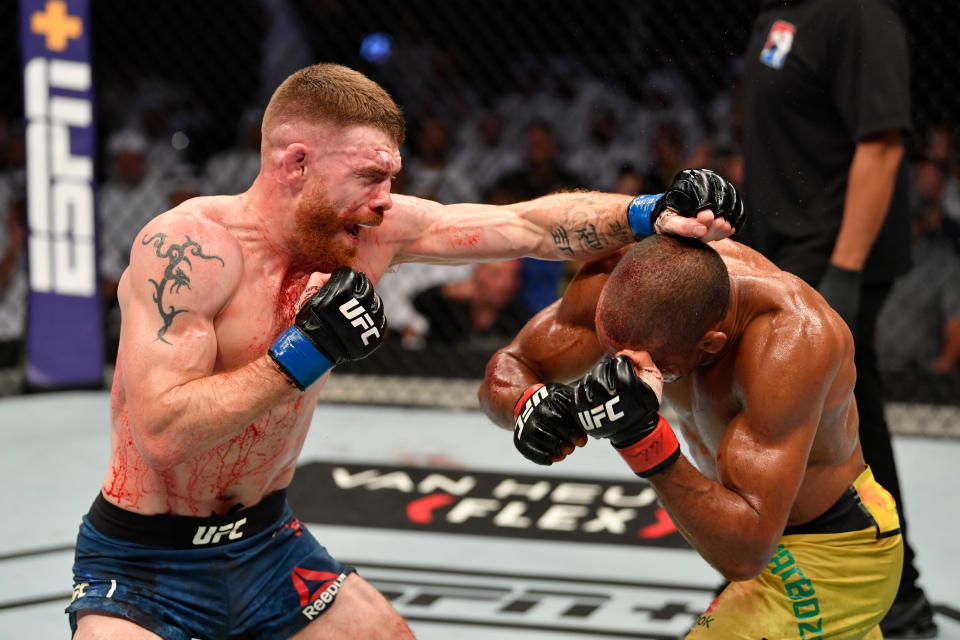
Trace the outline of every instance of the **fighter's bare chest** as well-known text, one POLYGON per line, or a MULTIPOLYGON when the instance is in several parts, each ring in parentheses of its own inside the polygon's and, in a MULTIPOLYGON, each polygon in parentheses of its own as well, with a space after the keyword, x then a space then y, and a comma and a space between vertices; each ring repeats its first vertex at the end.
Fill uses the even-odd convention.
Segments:
MULTIPOLYGON (((222 370, 240 366, 265 354, 277 336, 294 323, 312 275, 307 272, 291 272, 282 276, 249 270, 243 284, 214 321, 218 344, 217 369, 222 370)), ((365 261, 356 265, 355 269, 364 271, 374 282, 378 281, 385 267, 379 269, 365 261)))
POLYGON ((664 389, 664 399, 675 413, 679 429, 687 441, 700 447, 713 458, 716 453, 727 427, 742 407, 732 388, 729 374, 714 370, 709 372, 697 372, 668 385, 664 389))

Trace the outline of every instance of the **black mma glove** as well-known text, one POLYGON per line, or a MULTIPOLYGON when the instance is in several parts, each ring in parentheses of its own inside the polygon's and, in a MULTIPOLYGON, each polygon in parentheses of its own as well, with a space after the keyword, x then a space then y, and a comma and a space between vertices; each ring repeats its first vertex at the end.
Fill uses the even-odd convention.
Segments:
POLYGON ((846 269, 830 264, 819 284, 817 290, 834 310, 841 316, 851 331, 854 332, 859 307, 861 276, 860 272, 846 269))
POLYGON ((655 392, 641 379, 636 376, 633 362, 624 354, 597 364, 576 386, 574 396, 574 409, 586 433, 591 436, 609 439, 634 472, 641 477, 647 477, 665 469, 676 461, 680 453, 679 442, 666 420, 659 415, 660 403, 655 392))
POLYGON ((746 216, 742 201, 735 187, 717 173, 707 169, 685 169, 676 175, 667 191, 660 196, 650 195, 641 195, 634 199, 628 207, 628 220, 635 239, 654 234, 656 220, 667 207, 672 207, 683 217, 695 217, 700 210, 712 209, 715 216, 725 218, 737 231, 741 228, 746 216))
POLYGON ((366 275, 341 265, 335 269, 326 283, 307 299, 297 314, 294 325, 281 334, 269 349, 269 354, 283 373, 301 390, 306 389, 333 367, 343 362, 363 359, 374 352, 384 340, 386 323, 382 302, 366 275))
POLYGON ((567 385, 556 383, 531 385, 522 395, 514 408, 515 425, 514 434, 514 444, 524 457, 538 464, 551 466, 553 455, 562 454, 562 444, 572 444, 572 436, 583 433, 577 423, 573 410, 573 388, 567 385))

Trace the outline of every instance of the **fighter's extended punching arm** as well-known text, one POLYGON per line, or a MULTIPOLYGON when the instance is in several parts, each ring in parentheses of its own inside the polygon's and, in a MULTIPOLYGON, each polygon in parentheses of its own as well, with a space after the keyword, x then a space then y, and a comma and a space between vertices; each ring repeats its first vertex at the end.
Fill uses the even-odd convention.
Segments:
POLYGON ((392 217, 402 216, 410 222, 404 225, 392 225, 395 230, 380 233, 384 240, 397 242, 399 248, 394 262, 414 261, 449 263, 504 259, 527 256, 553 260, 585 260, 604 256, 644 236, 660 233, 697 237, 705 242, 728 237, 743 220, 743 205, 733 185, 710 170, 690 169, 679 173, 664 194, 635 197, 593 192, 559 193, 512 205, 499 206, 475 204, 443 205, 405 196, 395 196, 392 217))
POLYGON ((573 444, 583 444, 585 440, 572 412, 572 388, 566 383, 580 376, 602 356, 603 351, 596 339, 594 324, 596 301, 609 272, 619 259, 619 254, 584 265, 574 278, 562 298, 536 315, 509 345, 496 353, 488 362, 485 378, 479 390, 480 404, 489 417, 500 426, 514 429, 514 442, 524 456, 540 464, 551 464, 573 451, 573 444))

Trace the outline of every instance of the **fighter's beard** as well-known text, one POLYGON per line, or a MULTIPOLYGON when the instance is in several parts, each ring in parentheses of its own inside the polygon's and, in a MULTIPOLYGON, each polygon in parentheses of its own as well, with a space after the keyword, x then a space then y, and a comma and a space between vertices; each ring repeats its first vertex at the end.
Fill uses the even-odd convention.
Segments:
POLYGON ((343 231, 343 221, 338 219, 338 211, 329 203, 324 188, 319 188, 313 192, 302 197, 295 213, 295 225, 297 236, 297 243, 300 253, 298 262, 302 261, 304 267, 310 271, 331 272, 339 265, 352 266, 357 254, 357 246, 337 240, 337 234, 343 231))

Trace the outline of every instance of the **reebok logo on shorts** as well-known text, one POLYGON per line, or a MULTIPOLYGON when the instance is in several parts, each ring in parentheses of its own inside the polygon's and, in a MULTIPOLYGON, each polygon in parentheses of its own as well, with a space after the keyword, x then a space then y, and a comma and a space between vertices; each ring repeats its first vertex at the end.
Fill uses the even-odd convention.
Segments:
POLYGON ((336 574, 331 572, 310 570, 296 567, 291 572, 291 578, 294 587, 298 593, 303 615, 312 620, 321 614, 333 601, 346 577, 345 573, 336 574), (311 593, 306 581, 321 581, 320 586, 311 593))

